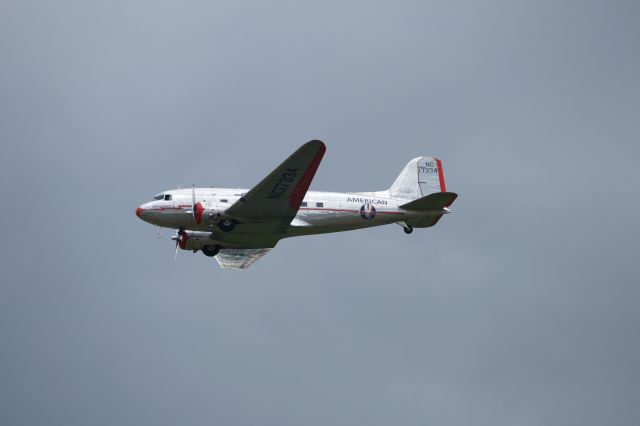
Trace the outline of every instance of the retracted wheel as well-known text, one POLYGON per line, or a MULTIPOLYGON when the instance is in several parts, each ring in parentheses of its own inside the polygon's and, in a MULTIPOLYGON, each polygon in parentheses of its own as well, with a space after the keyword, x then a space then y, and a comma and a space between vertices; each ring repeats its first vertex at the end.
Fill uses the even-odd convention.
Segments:
POLYGON ((403 228, 405 233, 407 234, 411 234, 413 231, 413 227, 411 225, 407 225, 407 226, 403 228))
POLYGON ((211 257, 215 256, 219 253, 220 247, 216 245, 207 245, 202 248, 202 250, 203 254, 209 257, 211 257))
POLYGON ((218 222, 218 227, 223 231, 228 232, 232 231, 235 227, 237 222, 235 220, 229 219, 224 219, 218 222))

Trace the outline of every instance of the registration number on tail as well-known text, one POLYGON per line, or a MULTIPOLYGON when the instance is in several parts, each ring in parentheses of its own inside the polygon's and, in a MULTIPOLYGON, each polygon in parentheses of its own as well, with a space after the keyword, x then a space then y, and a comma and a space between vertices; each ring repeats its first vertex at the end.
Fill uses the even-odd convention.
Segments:
POLYGON ((438 169, 436 163, 432 161, 428 161, 430 162, 425 162, 424 165, 418 165, 419 173, 438 173, 438 169))

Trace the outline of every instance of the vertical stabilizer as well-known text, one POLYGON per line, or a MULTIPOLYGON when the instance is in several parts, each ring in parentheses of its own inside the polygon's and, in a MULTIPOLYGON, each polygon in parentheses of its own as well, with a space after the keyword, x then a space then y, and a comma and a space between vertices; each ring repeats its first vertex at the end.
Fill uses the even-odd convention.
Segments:
POLYGON ((446 192, 444 177, 441 160, 433 157, 417 157, 410 161, 405 167, 390 188, 389 191, 391 197, 410 200, 414 200, 436 192, 446 192))

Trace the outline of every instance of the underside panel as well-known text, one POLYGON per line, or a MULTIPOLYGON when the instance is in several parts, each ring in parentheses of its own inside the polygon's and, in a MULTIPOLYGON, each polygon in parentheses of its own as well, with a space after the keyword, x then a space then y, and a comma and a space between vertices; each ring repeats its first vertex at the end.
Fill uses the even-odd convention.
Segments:
POLYGON ((439 215, 430 217, 426 217, 421 219, 416 220, 412 220, 406 221, 407 223, 415 228, 425 228, 433 226, 440 220, 443 215, 441 214, 439 215))
POLYGON ((246 269, 269 252, 270 248, 263 248, 259 249, 222 249, 215 257, 220 266, 224 269, 246 269))

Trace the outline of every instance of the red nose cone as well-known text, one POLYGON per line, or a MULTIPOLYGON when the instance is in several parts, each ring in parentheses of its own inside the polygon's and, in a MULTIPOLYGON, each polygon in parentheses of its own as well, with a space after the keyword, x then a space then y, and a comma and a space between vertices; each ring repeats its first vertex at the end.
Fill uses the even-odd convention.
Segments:
POLYGON ((137 208, 136 209, 136 215, 140 218, 141 216, 142 211, 143 213, 143 209, 139 207, 137 208))

